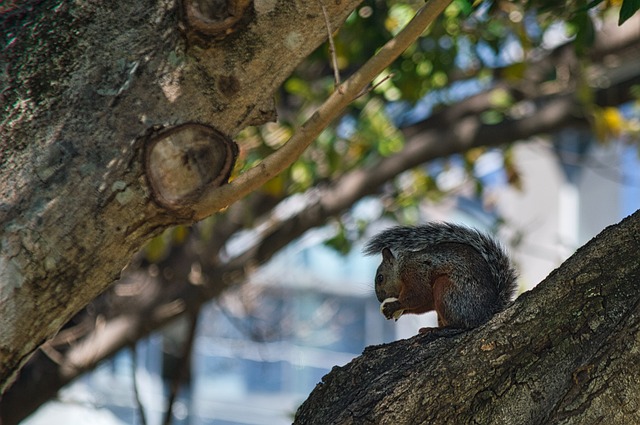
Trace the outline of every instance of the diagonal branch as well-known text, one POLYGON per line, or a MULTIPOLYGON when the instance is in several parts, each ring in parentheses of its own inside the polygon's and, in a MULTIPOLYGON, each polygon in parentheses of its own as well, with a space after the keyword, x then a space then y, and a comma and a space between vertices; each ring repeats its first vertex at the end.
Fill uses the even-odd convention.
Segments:
MULTIPOLYGON (((492 92, 485 92, 467 99, 425 120, 403 130, 407 139, 404 149, 396 154, 382 159, 369 167, 355 170, 345 174, 317 193, 301 212, 273 226, 271 231, 257 244, 241 256, 230 262, 229 266, 241 268, 249 259, 261 263, 269 260, 274 253, 311 228, 323 224, 328 217, 340 214, 360 199, 378 191, 381 185, 405 171, 437 158, 442 158, 477 147, 496 147, 530 138, 536 135, 551 133, 567 126, 588 126, 581 105, 574 92, 568 92, 528 99, 534 110, 527 115, 517 119, 506 119, 497 124, 484 124, 480 117, 482 112, 492 108, 492 92), (478 113, 467 113, 474 110, 478 113)), ((640 75, 635 75, 594 93, 599 106, 617 105, 631 100, 630 88, 640 83, 640 75)))
POLYGON ((208 216, 224 208, 255 190, 290 166, 327 126, 343 112, 365 87, 415 41, 448 5, 452 0, 429 0, 416 14, 403 30, 387 43, 357 71, 336 90, 331 95, 291 138, 284 146, 263 160, 260 164, 244 173, 228 184, 204 194, 196 209, 194 218, 198 220, 208 216))
POLYGON ((640 247, 640 211, 619 223, 606 229, 578 251, 534 289, 520 296, 512 306, 481 327, 453 337, 431 341, 430 335, 419 335, 409 339, 367 348, 364 353, 343 367, 337 367, 324 377, 297 412, 294 424, 359 423, 394 424, 431 423, 533 424, 638 423, 640 416, 638 406, 640 395, 635 389, 640 375, 637 363, 640 358, 640 293, 636 287, 640 275, 640 262, 628 260, 635 257, 640 247))

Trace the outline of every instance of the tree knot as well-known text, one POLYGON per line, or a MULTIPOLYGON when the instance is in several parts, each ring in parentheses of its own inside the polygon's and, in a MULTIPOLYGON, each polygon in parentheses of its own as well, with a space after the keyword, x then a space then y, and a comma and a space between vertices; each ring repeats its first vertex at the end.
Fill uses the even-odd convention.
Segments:
POLYGON ((238 154, 238 148, 235 142, 225 135, 211 126, 195 123, 187 123, 164 130, 150 137, 146 142, 145 157, 145 172, 153 198, 160 206, 172 210, 177 210, 194 206, 203 192, 210 188, 220 186, 227 183, 238 154))
POLYGON ((246 14, 249 5, 252 3, 251 0, 183 0, 183 11, 188 28, 202 35, 213 36, 217 38, 221 38, 234 31, 236 25, 242 21, 246 14))

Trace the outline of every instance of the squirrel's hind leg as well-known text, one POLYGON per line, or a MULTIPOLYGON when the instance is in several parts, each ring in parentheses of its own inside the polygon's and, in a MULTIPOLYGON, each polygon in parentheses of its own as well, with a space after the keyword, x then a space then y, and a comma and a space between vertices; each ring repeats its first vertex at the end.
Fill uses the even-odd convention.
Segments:
POLYGON ((420 328, 418 332, 421 334, 431 334, 437 337, 443 337, 452 336, 456 335, 465 331, 467 329, 449 326, 440 314, 438 314, 438 327, 426 327, 420 328))
POLYGON ((437 315, 438 327, 424 327, 420 328, 418 332, 422 334, 433 332, 446 327, 447 325, 440 314, 437 315))

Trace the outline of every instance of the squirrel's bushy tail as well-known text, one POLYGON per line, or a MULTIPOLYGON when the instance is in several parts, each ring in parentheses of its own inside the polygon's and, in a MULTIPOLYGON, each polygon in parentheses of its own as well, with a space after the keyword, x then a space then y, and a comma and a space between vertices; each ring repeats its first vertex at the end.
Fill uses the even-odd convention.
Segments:
POLYGON ((397 226, 383 231, 374 237, 365 245, 364 252, 367 256, 380 253, 384 247, 388 248, 395 254, 410 251, 419 251, 431 246, 443 243, 459 243, 471 246, 485 259, 494 278, 502 301, 505 306, 513 297, 516 287, 516 274, 504 249, 494 238, 475 229, 451 223, 439 223, 435 222, 417 226, 397 226))

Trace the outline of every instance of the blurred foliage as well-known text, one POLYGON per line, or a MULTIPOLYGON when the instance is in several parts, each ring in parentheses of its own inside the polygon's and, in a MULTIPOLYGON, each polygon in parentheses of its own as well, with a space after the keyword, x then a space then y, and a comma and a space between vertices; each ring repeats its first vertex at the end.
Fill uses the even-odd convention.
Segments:
MULTIPOLYGON (((357 99, 339 121, 325 130, 292 167, 263 186, 263 193, 279 199, 330 181, 349 171, 371 164, 402 149, 404 142, 401 127, 428 117, 432 112, 453 104, 471 95, 493 87, 491 107, 480 115, 485 124, 498 124, 511 115, 517 102, 507 90, 494 87, 499 82, 516 85, 526 81, 530 57, 542 54, 569 41, 579 61, 578 71, 582 72, 588 64, 587 53, 592 46, 597 27, 605 16, 613 14, 624 22, 640 8, 639 0, 558 0, 487 1, 455 0, 433 26, 395 61, 374 83, 371 90, 357 99)), ((283 85, 277 96, 279 122, 246 129, 236 137, 241 150, 236 174, 252 167, 286 142, 294 132, 335 89, 329 46, 325 43, 305 60, 283 85)), ((378 48, 400 31, 422 5, 425 0, 365 0, 348 18, 341 28, 333 28, 336 60, 343 81, 374 54, 378 48)), ((486 183, 475 172, 474 164, 487 151, 477 150, 457 158, 445 160, 405 173, 394 182, 387 211, 406 221, 415 216, 422 200, 437 200, 457 189, 453 168, 462 168, 480 195, 486 183)), ((623 116, 617 108, 596 108, 590 86, 579 75, 575 89, 591 114, 594 131, 600 140, 631 134, 638 136, 638 123, 623 116)), ((508 146, 503 152, 504 181, 517 189, 521 186, 519 174, 508 146)), ((153 239, 147 251, 150 258, 162 258, 163 250, 156 246, 176 238, 173 234, 153 239)), ((328 243, 342 252, 346 247, 345 225, 338 224, 336 237, 328 243)), ((537 84, 564 83, 552 68, 537 84)))
MULTIPOLYGON (((516 83, 524 79, 527 69, 525 59, 533 53, 543 51, 570 40, 579 57, 593 44, 594 26, 605 14, 618 13, 622 1, 598 1, 576 0, 561 2, 554 0, 502 1, 482 1, 456 0, 426 34, 403 53, 374 85, 374 89, 357 100, 340 122, 324 131, 317 141, 290 170, 266 185, 264 190, 274 194, 288 194, 306 190, 315 185, 372 162, 378 157, 391 155, 403 147, 403 134, 398 129, 405 123, 407 113, 419 104, 427 104, 421 118, 428 116, 429 111, 449 105, 465 97, 464 89, 456 88, 456 82, 471 82, 477 86, 501 80, 516 83)), ((295 130, 335 88, 328 45, 324 45, 310 56, 285 83, 279 95, 279 122, 243 132, 238 140, 247 151, 244 166, 249 168, 283 143, 295 130)), ((400 31, 422 5, 424 1, 368 0, 361 5, 335 34, 336 60, 343 79, 360 66, 383 44, 400 31)), ((493 108, 484 112, 481 117, 484 123, 495 124, 504 120, 516 102, 507 91, 497 89, 492 94, 493 108)), ((593 110, 594 122, 598 135, 605 137, 621 135, 629 126, 611 110, 599 111, 593 110)), ((413 191, 416 197, 429 197, 428 191, 438 191, 437 185, 416 183, 425 190, 413 191)), ((511 162, 509 182, 517 182, 516 173, 511 162)), ((558 76, 551 74, 544 78, 552 83, 558 76)))
POLYGON ((150 240, 146 245, 144 251, 144 255, 146 260, 152 263, 157 263, 165 259, 169 255, 171 247, 183 244, 186 240, 189 234, 190 230, 188 227, 180 225, 168 229, 158 236, 150 240))

